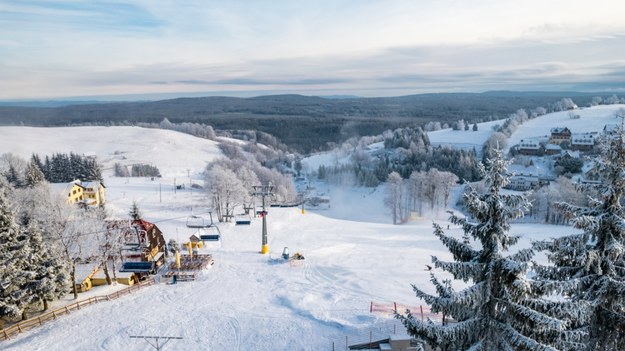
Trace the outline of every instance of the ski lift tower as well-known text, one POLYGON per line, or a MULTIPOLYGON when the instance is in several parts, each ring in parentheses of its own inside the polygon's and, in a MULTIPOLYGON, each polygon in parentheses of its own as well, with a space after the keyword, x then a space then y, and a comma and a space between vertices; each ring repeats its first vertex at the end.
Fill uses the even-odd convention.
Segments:
POLYGON ((267 242, 267 229, 266 218, 267 214, 266 207, 266 198, 274 196, 273 192, 274 186, 269 184, 270 185, 265 185, 253 186, 254 191, 253 196, 260 196, 262 200, 262 210, 261 214, 262 218, 262 239, 261 254, 268 254, 269 250, 267 242))

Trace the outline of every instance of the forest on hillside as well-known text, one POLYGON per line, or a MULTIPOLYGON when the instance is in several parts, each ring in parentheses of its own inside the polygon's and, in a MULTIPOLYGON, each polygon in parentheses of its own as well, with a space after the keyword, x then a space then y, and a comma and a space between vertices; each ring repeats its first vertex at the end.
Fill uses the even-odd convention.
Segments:
POLYGON ((263 96, 251 98, 217 97, 187 98, 145 102, 122 102, 43 107, 0 106, 0 125, 52 126, 87 125, 134 125, 140 123, 158 123, 166 118, 173 123, 195 123, 209 125, 220 131, 255 130, 271 134, 294 150, 304 153, 329 149, 351 137, 380 134, 384 131, 407 127, 422 127, 431 120, 449 124, 460 119, 473 123, 502 118, 519 109, 530 109, 544 105, 548 110, 558 100, 567 97, 572 98, 579 107, 589 105, 598 93, 546 92, 488 92, 484 93, 461 93, 427 94, 381 98, 358 98, 332 99, 310 96, 290 95, 263 96))

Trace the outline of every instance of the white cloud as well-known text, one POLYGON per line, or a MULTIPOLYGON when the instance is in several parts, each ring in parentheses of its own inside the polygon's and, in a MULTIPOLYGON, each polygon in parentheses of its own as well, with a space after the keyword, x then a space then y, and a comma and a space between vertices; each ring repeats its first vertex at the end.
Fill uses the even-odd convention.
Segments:
MULTIPOLYGON (((267 89, 288 89, 294 85, 328 89, 358 90, 424 87, 419 82, 390 87, 383 84, 389 76, 396 82, 419 78, 440 82, 460 79, 453 87, 464 86, 468 90, 482 89, 485 85, 477 79, 490 72, 531 72, 524 84, 531 85, 531 79, 549 78, 566 73, 592 81, 592 67, 625 57, 622 47, 625 24, 621 18, 625 5, 618 1, 597 1, 590 5, 585 1, 431 1, 367 1, 357 0, 302 2, 282 0, 247 1, 209 1, 161 2, 138 0, 131 3, 42 1, 0 3, 0 67, 0 77, 7 88, 0 93, 0 99, 67 95, 151 92, 172 89, 187 91, 198 88, 174 82, 202 81, 207 89, 263 89, 262 81, 267 82, 267 89), (558 62, 560 66, 548 66, 547 62, 558 62)), ((446 85, 426 85, 428 89, 444 90, 446 85)))

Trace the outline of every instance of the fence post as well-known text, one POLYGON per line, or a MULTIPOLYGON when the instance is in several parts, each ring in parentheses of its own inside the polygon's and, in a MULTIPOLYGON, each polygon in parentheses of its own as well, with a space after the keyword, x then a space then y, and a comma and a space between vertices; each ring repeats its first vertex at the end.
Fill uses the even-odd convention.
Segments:
POLYGON ((422 305, 420 305, 420 308, 422 323, 424 319, 423 309, 422 305))
POLYGON ((345 350, 348 351, 348 337, 346 334, 345 339, 345 350))
POLYGON ((396 324, 393 324, 393 334, 396 335, 396 324))
MULTIPOLYGON (((336 342, 332 341, 332 351, 335 351, 335 343, 336 342)), ((5 333, 6 335, 6 330, 5 333)))
POLYGON ((52 311, 53 319, 56 319, 56 316, 55 311, 52 311))
POLYGON ((38 319, 40 327, 42 324, 41 318, 39 315, 38 319))
POLYGON ((8 334, 7 333, 6 329, 4 329, 3 332, 4 332, 5 340, 8 340, 9 338, 8 334))
POLYGON ((370 328, 369 339, 369 349, 373 348, 372 347, 372 331, 370 328))
POLYGON ((372 313, 373 309, 373 301, 371 301, 370 308, 370 313, 372 313))
POLYGON ((397 304, 398 303, 394 302, 394 312, 397 313, 397 304))

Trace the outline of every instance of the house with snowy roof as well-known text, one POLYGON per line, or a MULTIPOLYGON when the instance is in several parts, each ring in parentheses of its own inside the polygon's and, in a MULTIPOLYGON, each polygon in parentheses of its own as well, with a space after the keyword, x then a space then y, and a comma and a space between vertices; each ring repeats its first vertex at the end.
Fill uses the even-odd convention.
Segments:
POLYGON ((560 145, 554 144, 549 144, 545 145, 545 154, 548 155, 557 155, 561 154, 562 150, 562 148, 560 145))
POLYGON ((582 168, 582 172, 581 183, 585 183, 597 184, 602 182, 601 176, 599 172, 598 165, 596 161, 591 161, 584 164, 582 168))
POLYGON ((555 127, 557 128, 552 128, 550 132, 551 132, 549 139, 549 143, 551 144, 555 144, 560 145, 563 143, 570 143, 572 134, 570 130, 566 127, 555 127))
POLYGON ((540 142, 536 139, 521 139, 519 143, 516 148, 519 154, 526 155, 539 155, 541 151, 541 146, 540 142))
POLYGON ((166 243, 162 232, 156 225, 143 219, 140 219, 124 225, 124 221, 120 221, 120 227, 123 231, 123 246, 121 251, 122 255, 123 266, 120 272, 130 272, 134 273, 138 276, 144 276, 148 274, 153 274, 165 263, 166 249, 166 243))
POLYGON ((583 151, 591 151, 595 146, 596 141, 597 137, 597 133, 596 132, 592 133, 576 133, 571 135, 571 140, 570 147, 572 150, 583 151))
POLYGON ((88 182, 82 182, 81 184, 84 189, 84 201, 87 205, 95 207, 104 205, 106 202, 106 187, 102 182, 98 181, 92 181, 88 182))
POLYGON ((67 183, 50 183, 49 186, 50 190, 53 194, 60 195, 69 205, 73 204, 78 203, 83 201, 85 196, 84 192, 85 188, 80 184, 80 180, 67 183))
POLYGON ((79 180, 75 180, 67 183, 50 183, 49 186, 51 191, 55 194, 62 196, 69 205, 78 203, 84 205, 96 207, 104 205, 106 201, 106 188, 102 182, 97 181, 87 182, 83 182, 79 180))

